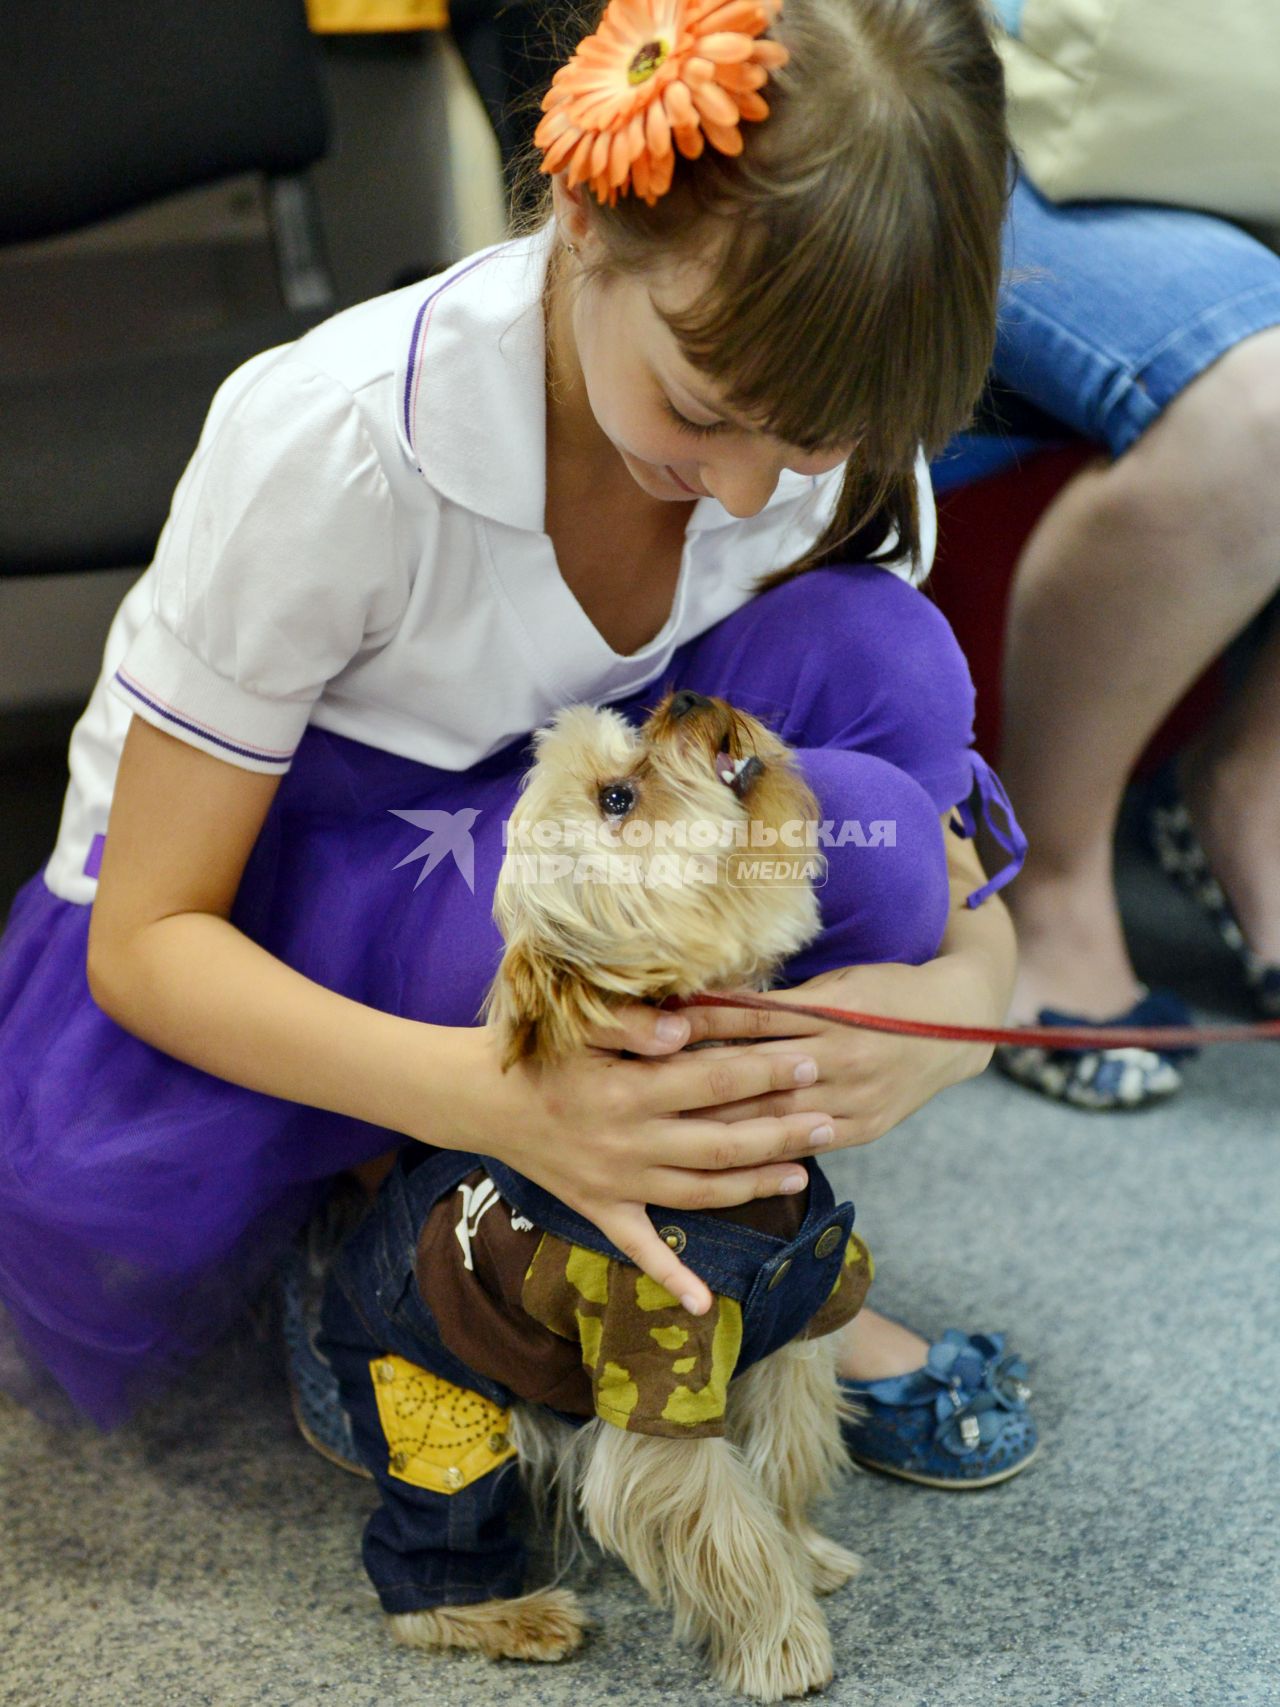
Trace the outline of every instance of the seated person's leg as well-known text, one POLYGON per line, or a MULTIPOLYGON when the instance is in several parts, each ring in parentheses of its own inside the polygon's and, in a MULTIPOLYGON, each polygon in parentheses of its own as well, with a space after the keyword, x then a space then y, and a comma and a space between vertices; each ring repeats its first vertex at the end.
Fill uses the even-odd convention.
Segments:
MULTIPOLYGON (((996 366, 1000 378, 1110 452, 1070 481, 1041 519, 1016 570, 1006 643, 1002 772, 1031 844, 1026 871, 1008 897, 1019 928, 1022 961, 1012 1018, 1026 1022, 1045 1006, 1106 1019, 1127 1010, 1140 993, 1123 935, 1113 888, 1111 845, 1122 790, 1148 737, 1195 677, 1271 598, 1280 582, 1280 490, 1274 478, 1280 401, 1280 259, 1229 224, 1195 213, 1122 205, 1054 208, 1023 183, 1013 197, 1007 262, 1021 273, 1005 290, 996 366)), ((1280 863, 1275 825, 1258 823, 1258 846, 1236 839, 1232 877, 1257 947, 1280 957, 1280 863)), ((1259 801, 1277 800, 1278 712, 1263 694, 1238 713, 1222 755, 1259 801)), ((1201 776, 1206 834, 1214 816, 1212 795, 1201 776)))

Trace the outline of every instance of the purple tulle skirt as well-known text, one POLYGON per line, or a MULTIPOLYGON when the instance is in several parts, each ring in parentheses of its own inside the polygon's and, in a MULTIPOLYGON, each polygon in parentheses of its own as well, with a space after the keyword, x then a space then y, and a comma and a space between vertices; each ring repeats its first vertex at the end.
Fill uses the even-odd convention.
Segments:
MULTIPOLYGON (((176 1061, 124 1031, 94 1005, 84 976, 89 908, 54 897, 38 873, 19 893, 0 944, 0 1386, 44 1412, 115 1426, 216 1342, 260 1292, 279 1254, 340 1171, 394 1148, 401 1139, 385 1129, 246 1090, 176 1061)), ((721 695, 768 721, 794 746, 829 819, 893 822, 892 843, 870 837, 829 848, 822 935, 787 967, 785 985, 839 966, 879 961, 923 962, 937 953, 950 905, 940 814, 977 793, 1008 808, 991 771, 970 747, 974 696, 967 668, 945 621, 924 595, 877 567, 819 570, 760 596, 678 651, 660 679, 616 707, 637 722, 670 685, 721 695)), ((463 773, 439 770, 310 726, 281 784, 243 877, 232 921, 271 952, 321 985, 388 1012, 441 1025, 473 1025, 502 951, 490 910, 507 818, 531 755, 522 739, 463 773), (434 830, 469 808, 472 861, 438 845, 434 830)))

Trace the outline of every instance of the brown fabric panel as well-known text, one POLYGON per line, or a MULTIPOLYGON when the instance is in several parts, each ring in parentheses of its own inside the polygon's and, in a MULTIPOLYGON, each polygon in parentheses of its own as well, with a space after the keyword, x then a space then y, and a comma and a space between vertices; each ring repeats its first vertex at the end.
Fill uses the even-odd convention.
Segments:
MULTIPOLYGON (((473 1370, 503 1384, 524 1399, 587 1418, 595 1414, 590 1373, 583 1367, 576 1333, 571 1342, 530 1319, 521 1301, 522 1284, 542 1234, 538 1231, 512 1228, 513 1211, 501 1198, 483 1214, 471 1239, 473 1273, 464 1266, 464 1251, 455 1230, 463 1214, 463 1195, 456 1189, 437 1203, 420 1229, 415 1267, 418 1286, 447 1348, 473 1370)), ((475 1190, 488 1176, 479 1167, 462 1182, 475 1190)))
MULTIPOLYGON (((744 1204, 706 1212, 716 1218, 742 1225, 789 1243, 797 1237, 807 1212, 809 1192, 807 1187, 803 1192, 754 1200, 744 1204)), ((678 1224, 679 1213, 672 1211, 672 1220, 678 1224)))

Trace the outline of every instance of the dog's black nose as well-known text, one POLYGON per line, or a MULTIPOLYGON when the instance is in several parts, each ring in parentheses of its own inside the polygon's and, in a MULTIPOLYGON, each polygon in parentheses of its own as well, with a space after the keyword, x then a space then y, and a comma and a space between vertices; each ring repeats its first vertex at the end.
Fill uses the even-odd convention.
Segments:
POLYGON ((690 690, 681 690, 674 695, 670 703, 669 714, 672 719, 679 719, 698 709, 706 709, 713 703, 708 698, 690 690))

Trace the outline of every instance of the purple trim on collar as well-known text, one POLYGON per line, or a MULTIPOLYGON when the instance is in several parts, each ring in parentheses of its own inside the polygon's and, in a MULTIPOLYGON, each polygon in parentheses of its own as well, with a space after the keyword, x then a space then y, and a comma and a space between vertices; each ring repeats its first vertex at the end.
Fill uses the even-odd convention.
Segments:
POLYGON ((412 401, 415 375, 419 360, 419 337, 424 317, 437 298, 452 285, 465 277, 478 266, 490 260, 509 245, 503 244, 500 249, 479 256, 439 286, 423 301, 415 318, 411 339, 403 399, 403 410, 406 441, 416 456, 417 447, 414 441, 412 401))
POLYGON ((83 875, 93 879, 97 879, 101 868, 103 853, 106 839, 104 834, 98 833, 93 838, 83 868, 83 875))
POLYGON ((250 745, 236 743, 213 733, 200 723, 180 716, 149 697, 117 670, 114 678, 128 693, 168 722, 195 734, 230 753, 264 762, 277 763, 291 758, 292 754, 258 748, 250 745))

